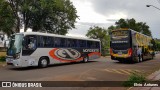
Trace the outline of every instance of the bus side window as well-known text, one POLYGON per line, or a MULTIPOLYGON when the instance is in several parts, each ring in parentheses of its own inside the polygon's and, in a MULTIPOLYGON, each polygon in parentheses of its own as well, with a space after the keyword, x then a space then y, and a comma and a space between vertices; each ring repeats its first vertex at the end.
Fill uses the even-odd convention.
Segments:
POLYGON ((77 40, 73 39, 68 39, 67 42, 67 47, 77 47, 77 40))
POLYGON ((39 47, 43 47, 43 41, 42 43, 43 37, 44 36, 38 36, 37 39, 37 46, 39 47))
POLYGON ((37 41, 36 40, 36 36, 30 35, 28 36, 26 36, 24 42, 24 49, 23 47, 24 50, 31 49, 36 49, 36 45, 37 47, 36 43, 37 41))
POLYGON ((60 47, 66 47, 66 40, 68 39, 62 38, 60 38, 60 47))
POLYGON ((37 39, 38 43, 37 41, 37 46, 40 47, 53 47, 54 45, 54 38, 52 37, 42 36, 38 36, 37 39))
POLYGON ((84 40, 78 40, 78 43, 79 47, 86 47, 86 41, 84 40))
POLYGON ((91 41, 87 41, 87 46, 88 48, 92 48, 91 45, 92 47, 92 42, 91 41))
POLYGON ((92 48, 96 48, 96 42, 94 41, 92 41, 92 45, 91 46, 92 48))
POLYGON ((64 38, 55 37, 54 41, 55 45, 55 47, 65 47, 66 45, 66 39, 64 38))
POLYGON ((99 48, 99 42, 91 41, 87 41, 87 47, 90 48, 99 48))
POLYGON ((71 39, 68 39, 67 42, 67 47, 71 47, 71 39))
POLYGON ((60 47, 60 38, 56 37, 55 37, 54 41, 55 45, 55 47, 60 47))
POLYGON ((41 47, 46 47, 46 43, 47 37, 45 36, 39 36, 38 41, 38 46, 41 47))
POLYGON ((71 43, 72 43, 72 47, 77 47, 77 40, 75 39, 73 39, 71 43))
POLYGON ((44 47, 48 47, 47 38, 47 36, 43 36, 43 42, 42 40, 43 46, 44 47))
POLYGON ((96 42, 96 48, 100 48, 100 42, 96 42))
POLYGON ((47 41, 48 45, 46 46, 50 47, 54 47, 54 37, 48 37, 47 41))
POLYGON ((40 39, 39 41, 40 37, 41 36, 37 36, 37 47, 40 47, 40 39))

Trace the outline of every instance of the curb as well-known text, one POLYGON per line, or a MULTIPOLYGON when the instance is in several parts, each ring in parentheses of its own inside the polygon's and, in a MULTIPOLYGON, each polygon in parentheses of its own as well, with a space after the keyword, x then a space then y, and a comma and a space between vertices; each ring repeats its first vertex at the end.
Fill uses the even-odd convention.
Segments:
POLYGON ((160 79, 160 70, 156 71, 147 77, 148 80, 155 81, 159 81, 160 79))

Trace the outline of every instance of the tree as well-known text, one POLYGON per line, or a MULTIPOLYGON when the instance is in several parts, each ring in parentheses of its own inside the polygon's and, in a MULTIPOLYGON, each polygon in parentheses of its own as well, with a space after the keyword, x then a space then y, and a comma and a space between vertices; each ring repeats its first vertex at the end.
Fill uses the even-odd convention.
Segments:
POLYGON ((92 27, 90 27, 86 35, 88 37, 94 39, 99 39, 101 42, 102 51, 102 55, 106 55, 110 45, 109 44, 109 38, 108 31, 106 29, 96 26, 92 27))
POLYGON ((15 21, 15 25, 13 30, 12 28, 12 32, 17 33, 15 32, 20 32, 20 27, 22 26, 21 23, 19 14, 21 14, 19 8, 20 10, 19 4, 20 6, 20 1, 22 0, 5 0, 8 4, 9 2, 10 9, 11 7, 11 13, 12 11, 15 21))
POLYGON ((12 29, 12 32, 20 32, 20 28, 24 27, 24 31, 25 31, 29 28, 30 28, 34 31, 48 32, 53 33, 59 34, 63 34, 63 35, 67 33, 69 29, 74 28, 75 28, 76 17, 77 18, 78 18, 76 9, 70 1, 71 0, 4 0, 4 2, 8 3, 13 16, 15 16, 11 18, 15 19, 14 24, 14 29, 12 29))
POLYGON ((15 27, 15 20, 13 14, 13 13, 9 5, 9 3, 4 0, 0 0, 0 31, 1 31, 7 34, 8 35, 9 35, 14 32, 12 32, 14 25, 15 27))
MULTIPOLYGON (((30 7, 24 10, 23 15, 24 18, 26 18, 26 20, 22 20, 27 22, 24 22, 25 28, 29 28, 28 27, 33 29, 33 31, 43 31, 52 33, 61 34, 63 35, 67 33, 69 29, 74 28, 76 28, 75 27, 74 23, 76 22, 76 18, 78 17, 76 14, 77 12, 72 3, 68 0, 34 0, 37 2, 32 2, 32 10, 28 10, 30 9, 30 7)), ((25 6, 29 6, 29 2, 27 5, 23 5, 25 6)))
POLYGON ((154 45, 155 43, 154 47, 156 51, 160 51, 160 39, 155 39, 154 42, 155 42, 154 45))
POLYGON ((108 28, 110 30, 112 30, 120 28, 129 28, 134 30, 138 32, 140 32, 146 35, 151 36, 152 36, 151 31, 150 32, 149 27, 146 23, 142 22, 136 22, 136 20, 132 18, 133 19, 125 19, 127 20, 123 19, 118 20, 120 21, 115 22, 115 26, 113 26, 113 25, 108 28))
POLYGON ((109 35, 111 32, 111 31, 117 29, 117 27, 112 25, 109 27, 108 28, 109 35))

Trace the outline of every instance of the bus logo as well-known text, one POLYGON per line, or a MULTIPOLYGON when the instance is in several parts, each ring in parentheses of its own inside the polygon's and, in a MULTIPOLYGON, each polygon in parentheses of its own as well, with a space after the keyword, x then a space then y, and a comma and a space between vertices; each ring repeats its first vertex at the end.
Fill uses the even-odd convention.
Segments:
POLYGON ((81 56, 81 55, 77 50, 73 49, 65 49, 59 48, 61 49, 54 49, 50 51, 50 56, 51 56, 56 59, 59 58, 57 59, 66 60, 76 60, 80 58, 81 56))

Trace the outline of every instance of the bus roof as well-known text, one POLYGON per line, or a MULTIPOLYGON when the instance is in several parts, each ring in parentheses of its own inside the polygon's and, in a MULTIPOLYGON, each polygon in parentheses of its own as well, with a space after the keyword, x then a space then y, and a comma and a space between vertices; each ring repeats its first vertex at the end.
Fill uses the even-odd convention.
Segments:
POLYGON ((78 37, 68 36, 55 34, 48 33, 34 32, 22 32, 20 33, 15 33, 18 34, 31 35, 37 35, 46 36, 59 37, 65 38, 76 39, 84 40, 97 41, 101 41, 97 39, 93 39, 82 37, 78 37))

